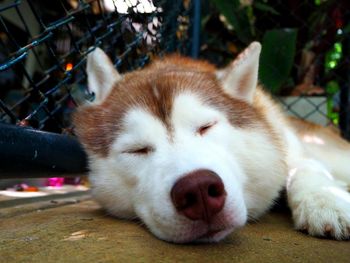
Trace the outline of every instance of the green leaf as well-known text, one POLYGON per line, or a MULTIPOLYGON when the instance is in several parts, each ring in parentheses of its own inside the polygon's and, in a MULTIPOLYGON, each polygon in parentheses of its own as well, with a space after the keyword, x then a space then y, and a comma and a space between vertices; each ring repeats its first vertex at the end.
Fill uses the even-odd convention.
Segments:
POLYGON ((259 71, 259 78, 262 84, 273 93, 275 94, 279 92, 282 86, 287 80, 293 65, 296 47, 297 33, 297 29, 273 29, 275 30, 266 31, 263 38, 262 45, 262 50, 260 58, 259 71))
POLYGON ((275 15, 280 15, 280 13, 278 12, 272 7, 266 4, 260 2, 256 2, 256 0, 253 4, 255 8, 265 12, 268 12, 275 15))
POLYGON ((243 43, 248 44, 252 41, 252 34, 253 36, 251 25, 248 16, 247 12, 247 8, 242 7, 239 0, 210 0, 215 6, 220 13, 224 16, 229 24, 233 27, 237 34, 237 36, 243 43))

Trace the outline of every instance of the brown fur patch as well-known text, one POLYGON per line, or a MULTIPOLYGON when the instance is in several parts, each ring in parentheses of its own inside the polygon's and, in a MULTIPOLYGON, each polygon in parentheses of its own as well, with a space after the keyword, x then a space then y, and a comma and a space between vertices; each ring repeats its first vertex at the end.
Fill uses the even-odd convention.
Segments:
POLYGON ((214 74, 215 67, 205 62, 193 60, 175 55, 156 61, 149 66, 142 70, 135 71, 127 74, 117 83, 108 96, 101 105, 88 106, 82 107, 74 116, 74 121, 76 128, 76 132, 81 141, 89 152, 103 156, 107 155, 111 144, 118 134, 123 128, 121 123, 121 119, 130 108, 139 107, 148 111, 162 121, 167 128, 171 133, 172 127, 170 119, 173 103, 173 101, 177 94, 187 91, 197 94, 201 98, 203 102, 216 108, 226 114, 232 125, 242 128, 247 128, 270 129, 266 121, 256 108, 241 100, 233 98, 226 94, 222 89, 214 74))

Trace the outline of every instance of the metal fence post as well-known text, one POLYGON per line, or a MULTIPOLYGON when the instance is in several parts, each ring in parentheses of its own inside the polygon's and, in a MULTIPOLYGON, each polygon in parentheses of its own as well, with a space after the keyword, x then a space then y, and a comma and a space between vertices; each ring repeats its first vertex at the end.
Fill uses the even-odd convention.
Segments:
MULTIPOLYGON (((350 58, 349 60, 350 52, 350 33, 346 32, 344 37, 343 44, 343 57, 344 61, 339 73, 343 76, 340 83, 341 87, 340 92, 340 105, 339 122, 339 126, 341 130, 342 135, 345 139, 350 140, 350 101, 349 103, 350 95, 350 58)), ((349 14, 347 21, 349 21, 349 14)))
POLYGON ((201 0, 194 0, 193 3, 193 13, 192 18, 193 16, 192 33, 192 38, 191 57, 194 58, 198 58, 199 54, 200 46, 200 42, 201 22, 201 0))

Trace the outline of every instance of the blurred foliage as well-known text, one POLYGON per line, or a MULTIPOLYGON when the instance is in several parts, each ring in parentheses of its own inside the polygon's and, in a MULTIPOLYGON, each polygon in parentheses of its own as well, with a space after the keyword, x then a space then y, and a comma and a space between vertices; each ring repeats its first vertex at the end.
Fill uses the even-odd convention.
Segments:
POLYGON ((346 62, 343 47, 344 36, 350 33, 349 13, 350 7, 350 0, 290 0, 286 1, 274 0, 203 0, 202 39, 201 56, 220 66, 224 66, 237 56, 240 51, 253 41, 260 41, 263 46, 261 56, 259 76, 260 82, 275 95, 290 96, 299 96, 303 95, 314 96, 325 95, 328 99, 328 114, 334 123, 338 123, 339 97, 340 88, 344 82, 344 74, 340 72, 346 62))
POLYGON ((334 110, 338 107, 337 106, 333 98, 334 98, 339 91, 340 89, 340 87, 337 81, 333 80, 331 80, 326 84, 326 88, 328 97, 327 102, 327 108, 328 116, 333 123, 333 124, 338 125, 339 123, 339 115, 338 110, 334 110))
POLYGON ((289 77, 293 64, 294 60, 296 45, 297 33, 297 29, 276 29, 270 30, 265 32, 262 42, 262 50, 260 58, 259 73, 260 80, 264 85, 264 86, 269 88, 272 93, 276 94, 289 77))
POLYGON ((326 73, 328 73, 338 65, 340 60, 342 56, 342 43, 340 42, 335 42, 332 48, 326 53, 325 60, 325 67, 326 73))
POLYGON ((253 34, 253 29, 251 26, 251 21, 249 15, 249 10, 251 7, 241 5, 241 1, 237 0, 212 0, 213 3, 218 10, 225 19, 223 20, 230 29, 235 29, 237 36, 239 40, 246 44, 252 41, 254 33, 253 34))

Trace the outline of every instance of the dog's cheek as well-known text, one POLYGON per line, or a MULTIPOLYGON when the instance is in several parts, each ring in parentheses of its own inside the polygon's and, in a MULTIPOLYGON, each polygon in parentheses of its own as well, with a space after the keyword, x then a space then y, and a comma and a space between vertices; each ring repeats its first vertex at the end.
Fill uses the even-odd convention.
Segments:
POLYGON ((179 216, 176 211, 172 203, 170 196, 171 187, 176 179, 168 177, 158 165, 158 169, 154 169, 148 173, 145 168, 145 174, 140 180, 135 192, 135 199, 134 206, 137 216, 144 222, 147 227, 154 235, 163 240, 171 241, 171 238, 177 234, 176 231, 182 224, 179 220, 179 216))
POLYGON ((143 222, 146 225, 150 232, 160 239, 167 241, 174 241, 179 234, 182 235, 185 229, 187 229, 187 225, 183 221, 185 220, 179 220, 179 215, 172 208, 172 204, 163 200, 159 200, 154 199, 149 202, 144 199, 139 198, 139 200, 135 202, 135 210, 137 215, 143 222))
POLYGON ((122 173, 122 170, 118 170, 114 169, 114 165, 110 165, 113 161, 106 158, 91 158, 90 163, 92 168, 93 168, 90 172, 89 177, 92 187, 92 193, 95 199, 112 215, 121 218, 127 218, 127 219, 135 217, 133 202, 134 199, 132 195, 133 191, 133 182, 126 180, 122 173))

